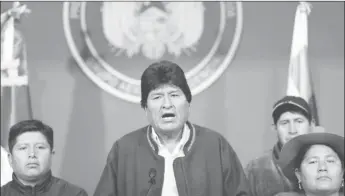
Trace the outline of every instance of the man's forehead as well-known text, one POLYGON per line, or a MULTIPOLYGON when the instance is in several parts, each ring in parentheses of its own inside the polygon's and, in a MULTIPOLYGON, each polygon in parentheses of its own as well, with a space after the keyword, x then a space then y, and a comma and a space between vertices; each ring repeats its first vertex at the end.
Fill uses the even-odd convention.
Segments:
POLYGON ((165 84, 161 85, 151 91, 150 94, 155 93, 171 92, 182 91, 180 88, 174 85, 170 84, 165 84))
POLYGON ((33 143, 37 142, 41 143, 43 142, 47 143, 47 139, 42 133, 38 132, 26 132, 24 133, 23 133, 17 136, 16 141, 16 143, 33 143))
POLYGON ((305 115, 299 112, 291 111, 287 111, 283 113, 282 113, 279 118, 279 120, 281 120, 287 118, 303 118, 307 119, 305 115))

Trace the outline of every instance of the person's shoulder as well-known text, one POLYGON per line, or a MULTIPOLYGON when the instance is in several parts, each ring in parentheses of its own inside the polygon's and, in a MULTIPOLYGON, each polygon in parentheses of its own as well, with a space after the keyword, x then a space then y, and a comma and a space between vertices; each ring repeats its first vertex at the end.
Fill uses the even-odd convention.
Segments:
POLYGON ((221 134, 209 128, 201 126, 196 124, 192 124, 193 128, 194 126, 195 132, 197 137, 209 138, 209 139, 213 138, 214 139, 219 139, 224 140, 226 141, 225 137, 221 134))
POLYGON ((272 156, 272 150, 267 150, 269 151, 266 151, 260 155, 252 159, 247 163, 250 165, 259 165, 267 163, 272 161, 273 157, 272 156))
POLYGON ((55 177, 53 175, 53 184, 57 185, 56 186, 55 188, 67 195, 72 196, 86 196, 88 195, 86 191, 82 188, 61 178, 55 177))
POLYGON ((219 147, 223 150, 228 151, 235 152, 232 146, 228 140, 220 133, 209 128, 194 124, 193 125, 193 126, 195 130, 195 140, 197 144, 197 145, 201 145, 207 148, 219 147))
MULTIPOLYGON (((122 136, 113 143, 109 153, 109 155, 113 156, 119 152, 119 151, 124 152, 129 152, 138 147, 138 145, 142 144, 143 142, 147 141, 147 130, 149 126, 147 124, 147 126, 139 128, 139 129, 132 131, 122 136)), ((112 159, 114 158, 109 158, 112 159)))
POLYGON ((120 142, 126 142, 140 139, 141 138, 143 137, 141 136, 146 136, 146 132, 148 128, 148 126, 145 126, 130 132, 124 135, 120 138, 117 140, 120 142))
POLYGON ((10 193, 11 185, 12 181, 9 182, 1 186, 1 195, 7 195, 8 193, 9 191, 10 193))
POLYGON ((274 169, 272 167, 273 158, 272 155, 272 150, 265 152, 259 156, 254 158, 254 159, 249 160, 245 168, 246 172, 247 174, 258 171, 259 172, 270 170, 274 169))
POLYGON ((280 193, 279 193, 273 196, 305 196, 303 194, 295 192, 282 192, 280 193))
POLYGON ((146 133, 148 126, 146 126, 130 132, 122 136, 113 143, 113 146, 118 145, 123 146, 132 145, 139 142, 143 137, 146 137, 146 133))

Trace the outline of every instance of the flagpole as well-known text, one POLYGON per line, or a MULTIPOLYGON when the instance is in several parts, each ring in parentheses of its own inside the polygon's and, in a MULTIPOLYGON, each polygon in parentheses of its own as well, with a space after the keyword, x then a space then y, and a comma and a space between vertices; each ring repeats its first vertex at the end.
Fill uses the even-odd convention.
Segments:
MULTIPOLYGON (((29 117, 32 118, 33 118, 33 113, 31 98, 30 88, 29 81, 28 82, 27 87, 28 95, 27 100, 28 98, 28 103, 31 103, 28 106, 28 111, 31 116, 29 117)), ((26 44, 24 44, 23 47, 23 61, 24 65, 26 68, 27 70, 27 51, 26 44)), ((28 73, 27 73, 28 75, 30 74, 28 73)), ((29 77, 28 78, 29 80, 29 77)))
MULTIPOLYGON (((2 132, 8 132, 9 128, 19 120, 18 116, 22 116, 25 112, 26 117, 20 119, 25 119, 32 118, 32 114, 31 97, 28 82, 27 59, 26 47, 25 40, 15 27, 16 23, 20 20, 23 15, 31 12, 27 7, 27 6, 18 2, 14 2, 12 8, 1 14, 1 30, 3 38, 1 45, 1 102, 8 100, 6 107, 7 119, 3 121, 3 117, 1 123, 5 125, 1 129, 2 132), (27 113, 22 110, 22 100, 25 99, 25 109, 27 113), (20 95, 22 91, 26 91, 24 95, 20 95), (24 70, 24 74, 20 72, 24 70), (22 42, 19 44, 16 42, 22 42)), ((6 140, 1 145, 7 148, 6 140)))
MULTIPOLYGON (((14 44, 15 36, 15 22, 21 18, 24 13, 30 13, 30 11, 26 5, 21 5, 20 2, 14 2, 12 8, 7 11, 3 14, 1 14, 1 28, 5 27, 4 34, 4 39, 3 46, 1 67, 1 71, 7 71, 8 77, 7 77, 1 82, 2 86, 10 86, 11 90, 11 106, 10 119, 9 121, 10 125, 14 125, 16 118, 16 86, 27 85, 28 88, 27 76, 19 76, 18 69, 20 64, 24 64, 26 69, 26 48, 24 43, 23 46, 23 58, 21 63, 18 57, 18 60, 15 52, 15 42, 14 44)), ((29 104, 30 110, 30 115, 32 111, 31 104, 29 104)), ((1 92, 2 94, 2 87, 1 92)), ((30 93, 29 98, 30 100, 30 93)))

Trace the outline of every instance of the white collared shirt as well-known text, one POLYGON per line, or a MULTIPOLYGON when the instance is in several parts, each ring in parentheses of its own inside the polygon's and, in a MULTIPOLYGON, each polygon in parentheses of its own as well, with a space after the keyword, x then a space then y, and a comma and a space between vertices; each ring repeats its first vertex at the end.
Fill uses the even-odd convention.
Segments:
POLYGON ((11 181, 12 181, 12 172, 13 172, 12 168, 9 163, 8 158, 8 153, 1 145, 1 186, 5 185, 6 184, 11 181))
POLYGON ((162 144, 158 136, 153 128, 152 129, 152 137, 158 146, 159 151, 158 154, 163 157, 164 157, 165 161, 165 165, 164 176, 162 191, 162 196, 179 196, 178 192, 174 173, 173 162, 176 158, 185 156, 183 149, 185 144, 188 140, 189 139, 190 131, 189 127, 185 124, 182 135, 182 137, 171 154, 167 147, 162 144))

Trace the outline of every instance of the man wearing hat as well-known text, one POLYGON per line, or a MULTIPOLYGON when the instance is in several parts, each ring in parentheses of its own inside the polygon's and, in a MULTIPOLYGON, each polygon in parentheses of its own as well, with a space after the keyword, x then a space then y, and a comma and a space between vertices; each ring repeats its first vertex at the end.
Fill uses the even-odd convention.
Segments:
POLYGON ((315 125, 312 119, 311 109, 308 104, 303 98, 291 96, 285 96, 274 104, 272 115, 274 124, 273 127, 277 134, 278 140, 273 149, 265 153, 261 156, 249 162, 246 168, 246 173, 249 183, 252 195, 255 196, 273 196, 280 192, 290 191, 292 188, 292 184, 284 175, 277 164, 282 146, 294 137, 312 132, 315 130, 315 125))
POLYGON ((115 142, 109 153, 106 164, 96 189, 94 196, 197 196, 225 196, 245 196, 250 195, 242 166, 235 152, 225 138, 218 133, 207 128, 193 124, 188 121, 192 96, 183 70, 177 64, 167 61, 160 61, 149 66, 141 76, 141 105, 145 112, 149 125, 127 134, 115 142))

